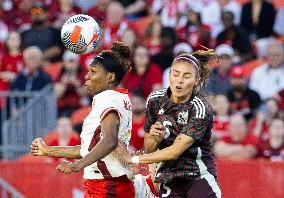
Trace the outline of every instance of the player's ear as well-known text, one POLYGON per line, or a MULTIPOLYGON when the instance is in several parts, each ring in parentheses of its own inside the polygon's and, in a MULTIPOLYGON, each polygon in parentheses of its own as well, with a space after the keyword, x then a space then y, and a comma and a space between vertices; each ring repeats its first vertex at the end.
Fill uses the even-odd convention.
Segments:
POLYGON ((115 73, 111 72, 112 73, 108 73, 107 78, 110 83, 114 82, 115 80, 115 73))

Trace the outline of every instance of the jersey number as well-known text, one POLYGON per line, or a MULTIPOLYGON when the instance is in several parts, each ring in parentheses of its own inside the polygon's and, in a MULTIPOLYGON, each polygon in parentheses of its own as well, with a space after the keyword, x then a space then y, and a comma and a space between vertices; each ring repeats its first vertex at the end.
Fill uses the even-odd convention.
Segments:
POLYGON ((169 121, 165 121, 162 123, 165 128, 166 132, 165 136, 164 137, 164 138, 168 138, 170 135, 170 131, 167 126, 172 126, 172 123, 169 121))

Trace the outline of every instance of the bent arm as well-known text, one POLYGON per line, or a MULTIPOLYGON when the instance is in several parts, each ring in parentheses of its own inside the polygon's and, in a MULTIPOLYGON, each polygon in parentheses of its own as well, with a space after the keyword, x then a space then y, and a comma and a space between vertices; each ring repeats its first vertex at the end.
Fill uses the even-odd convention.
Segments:
POLYGON ((147 153, 151 153, 157 150, 159 145, 161 141, 159 140, 154 136, 149 134, 150 133, 145 133, 144 140, 144 152, 147 153))
POLYGON ((81 157, 80 152, 81 146, 79 145, 77 146, 45 146, 43 150, 44 155, 46 156, 62 158, 75 159, 80 159, 81 157))
POLYGON ((183 134, 180 134, 175 140, 173 144, 172 145, 161 150, 158 150, 152 153, 148 154, 140 155, 139 158, 139 164, 143 164, 154 163, 165 161, 174 160, 178 159, 182 153, 186 150, 193 144, 195 140, 191 137, 183 134))
POLYGON ((87 155, 77 162, 78 167, 81 169, 92 164, 93 163, 103 158, 109 154, 117 147, 118 141, 118 134, 120 122, 118 114, 115 112, 111 112, 107 114, 107 115, 103 120, 101 124, 102 137, 95 147, 90 151, 87 155))

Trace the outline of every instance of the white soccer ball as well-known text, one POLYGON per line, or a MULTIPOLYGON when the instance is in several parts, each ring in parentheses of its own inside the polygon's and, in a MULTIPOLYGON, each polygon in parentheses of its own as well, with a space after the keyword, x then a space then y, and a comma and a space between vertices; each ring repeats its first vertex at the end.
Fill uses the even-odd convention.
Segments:
POLYGON ((61 38, 64 45, 67 49, 74 53, 79 54, 85 54, 90 52, 94 50, 98 45, 100 37, 100 28, 97 22, 91 17, 87 15, 79 14, 71 17, 65 22, 61 30, 61 38))

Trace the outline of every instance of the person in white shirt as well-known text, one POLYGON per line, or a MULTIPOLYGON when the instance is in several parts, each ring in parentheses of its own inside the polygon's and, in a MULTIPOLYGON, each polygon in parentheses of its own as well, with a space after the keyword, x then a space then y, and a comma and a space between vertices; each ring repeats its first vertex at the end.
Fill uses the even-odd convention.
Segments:
POLYGON ((284 89, 284 49, 281 43, 279 43, 275 41, 273 41, 268 49, 267 57, 268 63, 258 67, 255 69, 253 71, 250 79, 249 88, 254 90, 259 93, 260 96, 262 100, 265 100, 271 97, 274 97, 280 90, 284 89))
POLYGON ((36 139, 32 142, 31 149, 31 153, 36 156, 49 156, 65 158, 81 159, 75 162, 63 162, 56 168, 62 172, 68 174, 79 171, 84 168, 84 181, 85 192, 84 197, 103 197, 134 198, 135 194, 134 185, 132 181, 133 177, 132 173, 129 167, 122 163, 117 153, 114 151, 118 144, 118 140, 127 146, 131 137, 132 119, 132 114, 130 100, 127 94, 127 90, 117 88, 127 71, 131 70, 131 52, 129 47, 120 42, 115 42, 110 50, 105 50, 95 57, 90 65, 89 70, 85 78, 85 84, 90 95, 94 96, 91 111, 84 121, 81 134, 81 145, 77 146, 69 147, 64 146, 56 147, 46 145, 41 138, 36 139))

